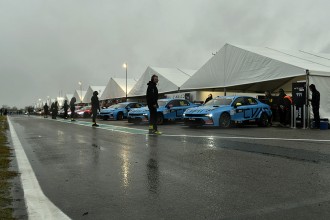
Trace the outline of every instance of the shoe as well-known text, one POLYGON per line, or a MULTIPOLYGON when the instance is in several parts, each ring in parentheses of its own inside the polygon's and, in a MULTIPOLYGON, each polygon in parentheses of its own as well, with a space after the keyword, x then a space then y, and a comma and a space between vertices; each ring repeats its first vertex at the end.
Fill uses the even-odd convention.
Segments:
POLYGON ((75 121, 75 119, 71 119, 71 121, 75 121))
POLYGON ((159 131, 154 131, 154 133, 152 134, 160 135, 163 133, 159 131))
POLYGON ((99 127, 99 125, 95 123, 91 126, 98 127, 99 127))

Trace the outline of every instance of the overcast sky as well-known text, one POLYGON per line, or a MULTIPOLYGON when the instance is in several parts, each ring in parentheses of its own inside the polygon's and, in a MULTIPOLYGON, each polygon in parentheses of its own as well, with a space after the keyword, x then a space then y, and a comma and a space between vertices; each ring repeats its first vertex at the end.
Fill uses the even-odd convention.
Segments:
POLYGON ((22 107, 35 103, 40 98, 45 100, 47 96, 56 97, 61 90, 63 94, 70 93, 79 88, 78 81, 82 81, 85 90, 90 85, 106 85, 110 77, 125 77, 125 71, 122 66, 123 62, 128 62, 128 78, 138 78, 148 66, 153 66, 173 68, 198 69, 217 51, 226 43, 231 43, 254 46, 266 46, 291 49, 303 49, 309 51, 330 53, 330 12, 330 1, 282 0, 147 0, 11 0, 0 0, 0 105, 5 105, 22 107))

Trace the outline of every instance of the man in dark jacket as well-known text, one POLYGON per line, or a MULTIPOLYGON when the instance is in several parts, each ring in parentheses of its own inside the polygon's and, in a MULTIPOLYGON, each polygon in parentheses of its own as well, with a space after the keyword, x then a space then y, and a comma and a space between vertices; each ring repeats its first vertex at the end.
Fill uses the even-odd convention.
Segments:
POLYGON ((74 117, 75 115, 75 106, 76 98, 74 97, 72 97, 70 103, 71 117, 71 121, 75 121, 74 117))
POLYGON ((320 117, 319 113, 320 101, 320 94, 318 90, 316 90, 316 86, 313 84, 312 83, 309 87, 312 93, 312 99, 310 99, 315 122, 315 128, 320 128, 320 117))
POLYGON ((158 88, 157 90, 158 77, 157 75, 153 75, 151 78, 151 81, 148 82, 148 86, 146 94, 147 103, 150 114, 149 123, 149 133, 152 134, 160 134, 162 133, 158 131, 157 126, 157 108, 159 107, 157 102, 158 100, 158 88))
POLYGON ((49 107, 46 102, 43 108, 44 108, 44 118, 48 118, 49 111, 49 107))
POLYGON ((97 111, 99 110, 100 112, 100 105, 98 97, 97 98, 98 93, 99 92, 95 91, 94 90, 93 95, 91 99, 92 111, 92 113, 93 117, 92 115, 93 125, 91 126, 96 126, 96 127, 100 125, 96 124, 97 111))
POLYGON ((68 117, 68 110, 69 106, 67 102, 67 100, 65 100, 63 105, 64 113, 64 119, 67 119, 68 117))
POLYGON ((209 94, 207 98, 204 103, 204 104, 213 99, 213 98, 212 94, 209 94))

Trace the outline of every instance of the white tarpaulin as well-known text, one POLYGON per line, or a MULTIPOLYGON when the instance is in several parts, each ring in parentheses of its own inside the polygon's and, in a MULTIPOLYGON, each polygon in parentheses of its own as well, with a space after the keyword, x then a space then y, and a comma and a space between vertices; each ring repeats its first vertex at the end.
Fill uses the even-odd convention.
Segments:
POLYGON ((72 99, 73 95, 74 94, 66 94, 64 98, 66 99, 64 100, 68 100, 69 103, 71 99, 72 99))
POLYGON ((141 77, 139 79, 135 85, 131 90, 128 95, 130 97, 142 96, 146 95, 147 85, 147 84, 150 80, 152 75, 156 74, 157 75, 159 79, 159 83, 157 86, 159 93, 164 93, 169 92, 178 91, 182 84, 188 80, 191 76, 193 74, 197 71, 191 70, 175 68, 166 68, 152 67, 148 67, 141 77))
POLYGON ((85 95, 82 102, 85 103, 91 103, 91 97, 93 96, 93 92, 96 91, 98 91, 98 97, 102 96, 102 94, 106 86, 89 86, 85 95))
MULTIPOLYGON (((125 93, 126 87, 126 78, 111 78, 108 83, 102 95, 101 97, 100 95, 100 100, 113 99, 117 98, 121 98, 126 97, 126 91, 125 93)), ((134 79, 127 79, 127 93, 129 93, 136 83, 137 81, 134 79)))
POLYGON ((313 53, 304 51, 297 51, 268 48, 241 46, 226 44, 186 82, 181 86, 181 90, 211 89, 209 88, 225 88, 229 91, 231 90, 247 92, 258 92, 268 90, 275 90, 292 81, 307 79, 306 70, 309 70, 310 80, 310 84, 314 83, 321 94, 321 104, 320 111, 321 117, 325 117, 330 118, 330 106, 327 97, 329 92, 329 88, 330 66, 330 54, 313 53))
MULTIPOLYGON (((73 93, 73 97, 77 98, 76 99, 76 103, 82 102, 87 91, 81 90, 75 90, 74 95, 73 93)), ((69 103, 71 100, 70 98, 69 103)))

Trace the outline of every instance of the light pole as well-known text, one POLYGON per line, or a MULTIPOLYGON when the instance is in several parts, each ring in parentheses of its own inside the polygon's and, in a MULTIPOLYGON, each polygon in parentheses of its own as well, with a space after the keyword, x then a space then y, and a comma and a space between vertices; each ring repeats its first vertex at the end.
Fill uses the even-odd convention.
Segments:
POLYGON ((80 85, 81 97, 80 95, 81 102, 82 104, 82 82, 80 80, 78 83, 80 85))
POLYGON ((127 101, 127 69, 128 67, 126 61, 123 65, 124 69, 125 67, 126 73, 126 87, 125 94, 126 92, 126 97, 125 101, 127 101))

